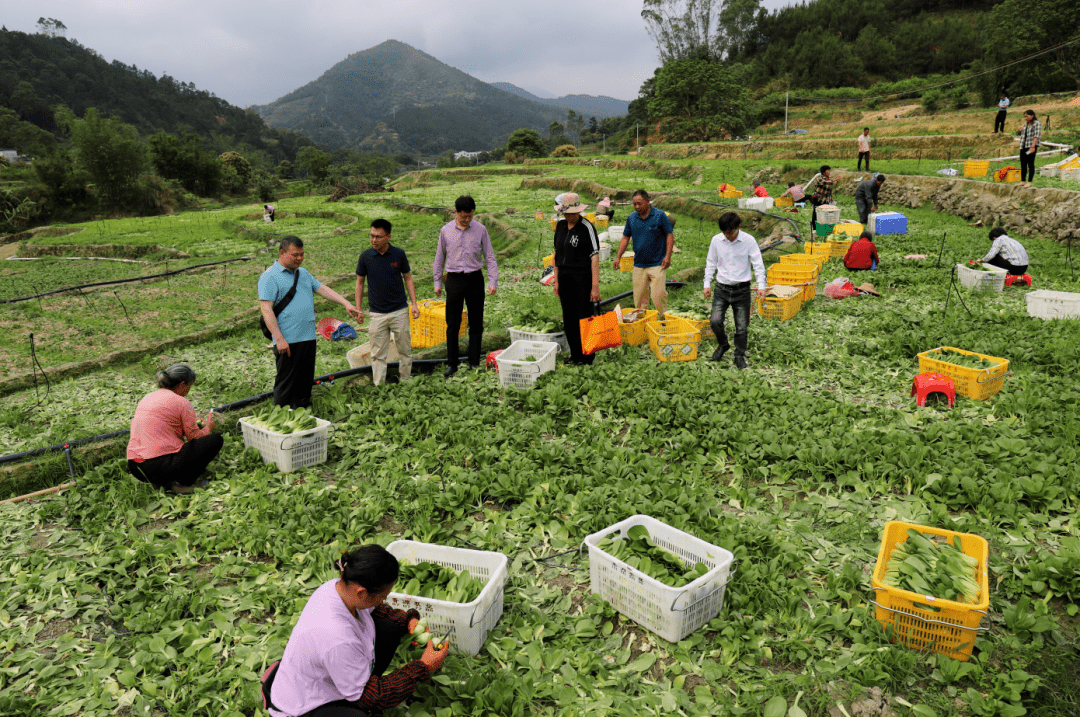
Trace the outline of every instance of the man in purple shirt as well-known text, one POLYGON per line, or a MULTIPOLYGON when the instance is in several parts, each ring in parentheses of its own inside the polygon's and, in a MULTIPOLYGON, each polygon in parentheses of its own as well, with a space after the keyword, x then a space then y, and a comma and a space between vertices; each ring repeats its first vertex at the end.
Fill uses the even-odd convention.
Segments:
POLYGON ((443 273, 446 272, 447 365, 444 376, 449 378, 456 373, 459 361, 458 335, 460 327, 462 309, 467 307, 469 330, 468 359, 470 367, 476 368, 480 366, 481 346, 485 297, 482 264, 486 261, 488 273, 487 295, 494 295, 497 287, 498 268, 488 232, 484 226, 472 220, 476 205, 473 197, 466 195, 457 198, 455 205, 456 219, 444 226, 440 232, 433 268, 434 294, 441 297, 443 286, 443 273))

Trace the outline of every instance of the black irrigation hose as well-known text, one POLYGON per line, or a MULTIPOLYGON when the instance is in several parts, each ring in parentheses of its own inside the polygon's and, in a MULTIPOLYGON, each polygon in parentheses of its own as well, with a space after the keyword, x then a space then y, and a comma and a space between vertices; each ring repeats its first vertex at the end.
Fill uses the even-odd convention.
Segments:
POLYGON ((795 237, 801 239, 801 234, 794 220, 788 217, 768 213, 764 211, 756 209, 741 209, 736 206, 724 203, 712 202, 696 199, 692 197, 688 200, 712 206, 725 207, 740 211, 753 211, 768 217, 782 220, 788 222, 793 228, 795 233, 795 237))
POLYGON ((240 261, 249 261, 255 257, 241 257, 238 258, 196 265, 162 273, 126 279, 102 282, 98 282, 79 285, 53 290, 32 295, 3 300, 0 304, 8 304, 20 302, 42 297, 95 287, 119 285, 138 282, 156 278, 166 277, 202 268, 240 261))
MULTIPOLYGON (((130 431, 127 429, 73 440, 62 443, 12 454, 0 457, 0 465, 38 456, 50 452, 60 451, 73 446, 101 441, 129 435, 130 431)), ((273 392, 267 392, 212 408, 215 413, 224 413, 261 402, 273 396, 273 392)), ((372 369, 370 365, 316 377, 314 381, 319 383, 346 377, 370 373, 372 369)), ((429 372, 434 370, 440 365, 445 363, 447 359, 421 359, 412 361, 414 370, 420 372, 429 372)), ((388 362, 387 367, 397 367, 399 362, 388 362)))
MULTIPOLYGON (((603 300, 598 302, 601 307, 627 297, 632 297, 634 292, 631 290, 603 300)), ((668 288, 682 288, 686 286, 686 282, 674 281, 668 281, 665 286, 668 288)))

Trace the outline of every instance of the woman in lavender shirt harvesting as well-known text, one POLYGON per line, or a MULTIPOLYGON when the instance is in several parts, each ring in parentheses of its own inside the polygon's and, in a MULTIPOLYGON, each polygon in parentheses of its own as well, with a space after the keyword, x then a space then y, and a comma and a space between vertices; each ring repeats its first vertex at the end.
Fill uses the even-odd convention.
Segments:
POLYGON ((418 681, 426 681, 442 664, 448 649, 435 650, 431 640, 422 656, 384 677, 385 672, 401 639, 412 632, 421 617, 416 610, 402 611, 383 605, 398 578, 399 566, 396 558, 379 545, 366 545, 343 555, 336 565, 341 577, 326 582, 317 588, 305 606, 291 634, 281 660, 273 665, 263 677, 262 694, 271 717, 366 717, 368 713, 396 706, 414 692, 418 681))

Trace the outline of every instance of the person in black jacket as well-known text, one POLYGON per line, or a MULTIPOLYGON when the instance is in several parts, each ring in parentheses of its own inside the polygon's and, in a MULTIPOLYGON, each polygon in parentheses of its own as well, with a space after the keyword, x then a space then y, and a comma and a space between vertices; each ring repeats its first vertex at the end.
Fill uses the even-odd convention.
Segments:
POLYGON ((870 179, 864 181, 858 185, 855 194, 855 201, 860 223, 866 225, 870 213, 878 210, 878 195, 880 187, 885 181, 885 175, 878 174, 870 179))
POLYGON ((583 354, 580 331, 580 320, 592 315, 592 304, 600 301, 599 278, 599 241, 594 226, 581 216, 586 208, 576 193, 565 193, 562 197, 564 219, 557 223, 554 238, 554 290, 562 305, 565 335, 570 348, 570 362, 578 364, 591 364, 595 356, 583 354))

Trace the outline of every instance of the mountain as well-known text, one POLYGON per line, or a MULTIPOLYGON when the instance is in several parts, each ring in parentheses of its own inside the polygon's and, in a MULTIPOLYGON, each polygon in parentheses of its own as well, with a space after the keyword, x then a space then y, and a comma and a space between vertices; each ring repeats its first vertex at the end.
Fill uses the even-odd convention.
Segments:
POLYGON ((624 116, 628 113, 629 101, 620 100, 605 96, 579 95, 567 95, 562 97, 551 99, 542 98, 510 83, 496 82, 491 85, 526 99, 558 107, 571 109, 587 117, 595 117, 600 118, 624 116))
POLYGON ((331 147, 384 152, 413 151, 429 155, 449 150, 484 150, 503 144, 513 130, 527 126, 546 134, 550 122, 566 120, 566 110, 502 91, 399 41, 389 40, 369 49, 354 53, 325 72, 321 77, 269 104, 251 107, 271 126, 289 127, 331 147))

